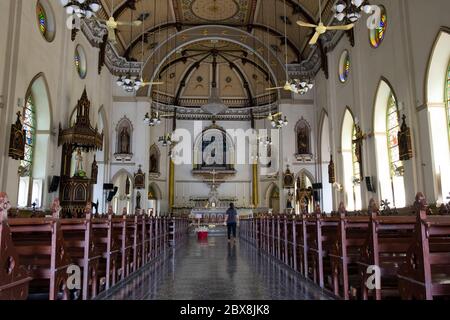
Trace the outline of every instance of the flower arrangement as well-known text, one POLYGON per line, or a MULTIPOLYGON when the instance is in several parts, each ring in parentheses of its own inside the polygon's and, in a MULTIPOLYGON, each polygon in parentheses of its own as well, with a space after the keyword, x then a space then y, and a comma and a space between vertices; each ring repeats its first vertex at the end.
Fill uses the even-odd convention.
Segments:
POLYGON ((205 226, 200 226, 199 228, 198 226, 195 230, 195 232, 199 233, 200 232, 208 232, 209 230, 209 228, 205 226))

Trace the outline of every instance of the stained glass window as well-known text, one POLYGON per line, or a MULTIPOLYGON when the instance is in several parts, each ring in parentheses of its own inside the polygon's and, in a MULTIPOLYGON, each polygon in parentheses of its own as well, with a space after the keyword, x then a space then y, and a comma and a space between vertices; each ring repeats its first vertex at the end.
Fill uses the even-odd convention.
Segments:
POLYGON ((350 70, 351 65, 349 52, 346 49, 342 54, 340 59, 339 68, 339 78, 342 83, 345 83, 347 80, 349 76, 350 70))
POLYGON ((387 17, 386 10, 384 6, 379 6, 381 9, 381 17, 380 21, 379 26, 374 29, 370 30, 369 33, 370 43, 372 47, 377 48, 378 48, 384 38, 387 26, 387 17))
POLYGON ((36 126, 35 107, 32 96, 31 94, 28 98, 23 112, 24 116, 23 123, 26 134, 25 153, 24 160, 21 161, 19 169, 19 173, 21 177, 31 177, 32 175, 33 158, 34 152, 34 145, 36 133, 36 126))
POLYGON ((84 79, 86 76, 87 72, 87 68, 86 57, 83 49, 79 44, 76 48, 74 56, 74 61, 76 69, 80 77, 80 78, 84 79))
POLYGON ((391 175, 392 176, 396 176, 403 175, 403 164, 399 157, 399 150, 398 133, 400 129, 400 122, 399 113, 396 100, 392 92, 391 93, 388 100, 387 117, 387 138, 391 175))
POLYGON ((39 29, 42 35, 46 38, 47 38, 48 27, 48 23, 46 11, 45 10, 41 3, 38 1, 37 3, 36 10, 38 22, 39 29))

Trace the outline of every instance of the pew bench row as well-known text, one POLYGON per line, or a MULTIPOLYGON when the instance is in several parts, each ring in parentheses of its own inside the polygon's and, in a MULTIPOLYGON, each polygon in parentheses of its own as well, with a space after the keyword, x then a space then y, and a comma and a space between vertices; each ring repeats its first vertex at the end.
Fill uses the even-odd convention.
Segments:
POLYGON ((377 300, 394 298, 411 299, 429 299, 450 297, 450 215, 433 215, 421 193, 416 196, 416 202, 413 207, 398 210, 395 214, 383 215, 373 199, 367 212, 346 212, 344 205, 340 205, 339 212, 330 216, 324 215, 318 207, 314 214, 303 214, 298 216, 278 215, 265 215, 241 220, 240 231, 241 237, 269 255, 273 256, 322 288, 342 299, 373 299, 377 300))
POLYGON ((90 214, 86 214, 85 219, 34 218, 6 218, 4 214, 0 219, 0 265, 7 268, 0 268, 0 300, 11 299, 43 299, 58 300, 81 299, 86 300, 95 298, 99 293, 110 288, 131 275, 145 265, 164 255, 171 242, 180 244, 187 234, 188 222, 183 218, 154 218, 140 215, 120 217, 109 215, 104 218, 95 218, 90 214))

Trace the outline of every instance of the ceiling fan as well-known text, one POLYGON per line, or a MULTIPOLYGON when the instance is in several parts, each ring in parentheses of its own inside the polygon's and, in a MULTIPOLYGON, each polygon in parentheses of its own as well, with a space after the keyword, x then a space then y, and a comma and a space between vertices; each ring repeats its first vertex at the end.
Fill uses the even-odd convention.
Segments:
POLYGON ((321 0, 319 0, 319 10, 320 20, 318 25, 313 24, 304 22, 302 21, 297 21, 297 24, 301 27, 315 28, 315 33, 308 44, 312 45, 316 44, 320 36, 330 30, 342 30, 346 31, 351 29, 354 27, 354 23, 340 26, 325 26, 322 21, 322 11, 321 0))
POLYGON ((108 32, 108 39, 111 44, 117 44, 117 42, 115 30, 120 26, 134 26, 138 27, 139 26, 143 23, 141 20, 137 20, 129 22, 116 21, 113 15, 114 11, 114 2, 113 0, 112 5, 111 15, 108 20, 100 19, 96 18, 96 20, 105 24, 107 28, 108 32))

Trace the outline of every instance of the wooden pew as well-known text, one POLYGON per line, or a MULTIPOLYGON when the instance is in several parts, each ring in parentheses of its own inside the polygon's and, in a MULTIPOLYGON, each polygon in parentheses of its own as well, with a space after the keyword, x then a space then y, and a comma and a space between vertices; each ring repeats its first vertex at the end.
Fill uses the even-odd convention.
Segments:
POLYGON ((358 262, 360 275, 362 299, 366 300, 371 297, 376 300, 395 297, 399 297, 398 282, 397 274, 399 268, 406 260, 406 254, 409 247, 413 240, 415 223, 416 219, 414 215, 406 215, 415 213, 411 208, 402 210, 402 215, 382 216, 374 199, 370 200, 370 209, 369 213, 370 219, 367 239, 361 251, 361 255, 358 262), (368 281, 372 274, 368 272, 370 267, 375 267, 380 268, 381 277, 380 282, 381 288, 369 289, 368 285, 368 281))
POLYGON ((333 294, 343 299, 348 300, 352 297, 356 298, 357 292, 361 292, 359 277, 358 262, 361 255, 361 249, 366 241, 370 220, 368 215, 357 212, 350 213, 346 211, 344 204, 341 203, 338 210, 339 218, 338 233, 335 239, 335 243, 330 253, 331 264, 333 279, 333 294))
POLYGON ((306 218, 307 246, 308 267, 307 276, 323 289, 327 283, 327 288, 331 290, 332 286, 331 280, 332 278, 331 265, 329 253, 335 243, 338 227, 339 219, 335 217, 329 217, 323 216, 319 205, 317 205, 314 214, 306 218), (326 282, 325 280, 330 280, 326 282))
POLYGON ((116 284, 119 279, 119 273, 118 275, 121 260, 119 259, 120 255, 121 245, 119 238, 120 229, 119 230, 113 226, 113 218, 112 207, 108 209, 108 214, 106 218, 96 218, 92 220, 92 228, 94 236, 95 248, 97 254, 101 256, 98 263, 97 274, 98 272, 98 281, 99 293, 102 289, 107 290, 116 284))
POLYGON ((302 211, 301 215, 295 220, 296 248, 296 269, 303 277, 307 278, 308 268, 308 247, 306 226, 307 214, 302 211))
POLYGON ((450 297, 450 216, 431 216, 425 198, 421 192, 416 195, 416 201, 415 206, 417 214, 414 235, 414 240, 411 244, 407 252, 407 256, 398 273, 400 294, 403 299, 421 299, 432 300, 437 297, 450 297))
POLYGON ((102 258, 103 253, 95 249, 98 242, 93 231, 92 224, 92 211, 89 204, 85 212, 85 219, 60 219, 61 228, 65 245, 73 263, 81 268, 82 276, 81 298, 84 300, 88 300, 93 298, 98 294, 99 288, 98 271, 100 259, 102 258))
POLYGON ((1 192, 0 195, 0 267, 0 300, 25 300, 28 296, 29 284, 32 279, 24 266, 20 263, 19 255, 14 246, 11 236, 11 231, 8 222, 8 211, 11 207, 6 193, 1 192))
POLYGON ((18 218, 9 220, 10 229, 12 236, 13 243, 19 256, 19 262, 29 270, 30 274, 33 279, 30 283, 30 294, 44 294, 48 299, 53 300, 61 299, 68 300, 70 296, 67 286, 67 280, 68 278, 67 269, 72 263, 70 256, 64 242, 60 221, 53 218, 18 218))

